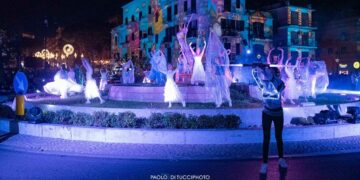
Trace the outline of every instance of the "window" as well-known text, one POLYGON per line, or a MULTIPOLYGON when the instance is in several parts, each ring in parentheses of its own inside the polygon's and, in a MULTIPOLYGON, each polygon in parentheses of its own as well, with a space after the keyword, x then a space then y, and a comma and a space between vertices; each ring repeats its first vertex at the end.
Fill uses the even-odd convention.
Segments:
POLYGON ((148 6, 148 14, 151 14, 152 12, 152 7, 150 6, 148 6))
POLYGON ((115 36, 114 39, 115 46, 118 46, 118 36, 115 36))
POLYGON ((296 60, 298 57, 299 53, 296 51, 291 51, 291 58, 296 60))
POLYGON ((135 20, 135 18, 133 14, 131 18, 132 22, 136 21, 135 20))
POLYGON ((221 19, 221 27, 223 30, 228 28, 227 27, 226 19, 221 19))
POLYGON ((187 1, 184 1, 184 12, 187 12, 188 8, 188 4, 187 1))
POLYGON ((264 37, 264 24, 259 22, 254 22, 253 25, 253 36, 254 38, 258 38, 263 39, 264 37))
POLYGON ((142 12, 139 12, 139 20, 143 19, 142 18, 142 12))
POLYGON ((170 63, 171 63, 172 57, 172 50, 169 46, 167 49, 167 57, 166 55, 167 59, 167 62, 170 63))
POLYGON ((197 37, 197 33, 198 25, 197 20, 193 20, 191 23, 188 34, 190 38, 191 37, 197 37))
POLYGON ((307 13, 302 13, 302 25, 305 26, 310 26, 309 21, 309 14, 307 13))
POLYGON ((236 22, 235 29, 238 31, 243 31, 244 29, 244 21, 238 20, 236 22))
POLYGON ((192 13, 196 13, 196 0, 191 0, 191 11, 192 13))
POLYGON ((141 31, 139 31, 139 39, 141 39, 143 35, 143 32, 141 31))
POLYGON ((155 22, 158 22, 160 14, 158 13, 160 12, 156 12, 155 15, 155 22))
POLYGON ((150 26, 148 29, 148 35, 153 35, 152 30, 152 28, 150 26))
POLYGON ((224 11, 227 12, 231 12, 231 0, 223 0, 225 1, 224 4, 224 11))
POLYGON ((299 32, 293 31, 291 33, 291 43, 294 45, 299 45, 299 32))
POLYGON ((240 43, 236 43, 236 55, 240 55, 241 51, 241 48, 240 43))
POLYGON ((166 28, 166 29, 165 33, 166 31, 165 36, 164 42, 169 42, 170 40, 169 36, 170 37, 171 37, 170 33, 171 35, 171 27, 170 27, 166 28))
POLYGON ((291 11, 291 24, 298 25, 299 24, 298 20, 300 19, 298 19, 299 15, 298 12, 294 11, 291 11))
POLYGON ((236 24, 236 20, 230 20, 230 29, 233 30, 235 29, 236 24))
POLYGON ((178 5, 176 3, 174 6, 174 15, 177 15, 178 13, 178 5))
POLYGON ((128 18, 125 18, 125 24, 128 25, 128 18))
POLYGON ((239 9, 241 8, 240 0, 236 0, 236 8, 239 9))
POLYGON ((169 6, 167 8, 167 21, 172 21, 172 8, 173 7, 169 6))
POLYGON ((231 49, 231 43, 224 43, 225 50, 226 49, 231 49))
POLYGON ((155 35, 155 43, 158 43, 159 37, 158 39, 158 35, 155 35))
POLYGON ((309 33, 308 32, 304 32, 302 35, 302 45, 309 46, 309 33))
POLYGON ((309 52, 302 52, 301 55, 303 58, 309 57, 309 52))

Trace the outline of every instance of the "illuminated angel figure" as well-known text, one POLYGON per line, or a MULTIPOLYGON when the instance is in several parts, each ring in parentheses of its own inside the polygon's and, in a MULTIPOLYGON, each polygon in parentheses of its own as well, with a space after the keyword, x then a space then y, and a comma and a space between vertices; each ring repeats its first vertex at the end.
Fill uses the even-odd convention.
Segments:
POLYGON ((133 63, 131 59, 129 60, 123 65, 122 70, 122 76, 123 84, 133 84, 135 81, 134 73, 135 71, 133 63))
POLYGON ((225 74, 224 58, 224 57, 219 56, 221 57, 216 58, 215 61, 215 89, 214 87, 215 92, 214 93, 215 97, 215 101, 216 107, 220 107, 223 104, 224 100, 228 102, 229 103, 229 107, 232 107, 232 101, 230 95, 230 88, 229 82, 226 77, 225 74))
POLYGON ((216 107, 220 107, 224 101, 228 102, 230 107, 232 106, 232 102, 230 96, 230 86, 232 81, 232 77, 231 72, 229 66, 230 62, 229 55, 231 51, 226 49, 220 39, 221 35, 221 28, 218 24, 214 24, 210 31, 208 41, 208 45, 206 51, 206 78, 205 87, 212 92, 212 99, 215 103, 216 107))
POLYGON ((194 62, 193 56, 189 46, 186 39, 187 39, 188 28, 193 17, 193 15, 192 14, 190 18, 187 22, 187 25, 185 22, 184 24, 179 26, 180 31, 176 34, 180 47, 181 47, 182 57, 185 63, 184 64, 188 74, 191 74, 192 69, 194 62))
POLYGON ((105 91, 105 89, 108 83, 108 79, 109 73, 107 69, 106 68, 102 68, 100 71, 100 76, 101 74, 100 81, 99 90, 101 91, 105 91))
POLYGON ((177 72, 177 68, 176 70, 173 70, 173 66, 170 64, 169 63, 167 71, 163 71, 161 70, 160 72, 165 74, 167 79, 166 80, 165 86, 164 89, 164 102, 168 102, 169 104, 169 108, 173 107, 172 106, 172 103, 177 102, 181 102, 184 108, 186 105, 186 104, 180 91, 178 87, 173 78, 174 78, 174 74, 177 72))
POLYGON ((49 94, 58 95, 59 95, 61 99, 65 99, 69 97, 68 96, 69 94, 80 93, 83 91, 83 86, 80 85, 75 82, 70 78, 69 77, 68 73, 65 69, 65 65, 64 63, 61 67, 61 69, 56 73, 54 77, 54 81, 48 83, 43 87, 45 92, 49 94))
POLYGON ((166 71, 166 59, 164 53, 160 50, 156 50, 155 44, 153 44, 151 50, 151 52, 147 54, 150 59, 151 69, 149 75, 149 79, 156 83, 157 85, 162 84, 165 82, 165 78, 163 74, 160 73, 160 70, 165 71, 166 71))
POLYGON ((290 100, 291 105, 296 103, 292 100, 298 99, 300 95, 300 90, 299 92, 298 85, 296 79, 296 72, 299 66, 299 62, 298 60, 295 66, 292 66, 291 64, 291 58, 290 58, 286 61, 285 65, 286 65, 284 69, 287 76, 286 82, 285 97, 286 99, 290 100))
MULTIPOLYGON (((279 65, 283 65, 284 55, 284 50, 281 48, 276 48, 281 52, 279 56, 279 54, 275 54, 272 52, 276 49, 274 48, 272 48, 269 52, 267 58, 267 64, 279 65)), ((280 70, 281 70, 280 66, 279 69, 280 70)))
POLYGON ((99 91, 98 87, 96 83, 95 78, 94 80, 92 76, 93 72, 93 69, 87 59, 83 58, 82 61, 82 63, 84 67, 86 70, 86 80, 85 93, 86 103, 89 104, 91 99, 99 98, 101 104, 105 102, 101 97, 99 91))
POLYGON ((311 85, 311 96, 314 98, 316 98, 316 94, 318 93, 322 93, 326 92, 327 88, 329 84, 329 79, 326 67, 326 63, 325 65, 324 61, 311 61, 310 57, 309 59, 308 57, 308 63, 310 63, 309 68, 309 77, 311 85))
POLYGON ((299 57, 297 59, 298 68, 299 72, 298 70, 299 75, 298 80, 299 85, 302 87, 302 94, 306 102, 311 95, 311 89, 312 83, 310 78, 311 78, 309 70, 310 70, 310 63, 312 62, 308 61, 311 59, 299 57))
POLYGON ((191 79, 191 84, 197 84, 201 82, 205 82, 206 75, 205 72, 204 67, 202 63, 202 59, 205 52, 206 46, 206 41, 204 41, 204 46, 203 50, 199 49, 201 48, 199 47, 196 48, 196 52, 195 53, 191 47, 192 43, 189 44, 190 48, 191 51, 194 59, 194 64, 191 79))

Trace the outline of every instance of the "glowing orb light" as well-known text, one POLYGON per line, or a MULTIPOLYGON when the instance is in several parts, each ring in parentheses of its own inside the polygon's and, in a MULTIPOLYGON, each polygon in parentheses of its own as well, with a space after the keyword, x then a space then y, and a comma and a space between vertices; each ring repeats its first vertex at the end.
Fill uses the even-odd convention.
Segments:
POLYGON ((247 54, 251 54, 251 50, 249 49, 247 49, 246 52, 247 54))
POLYGON ((353 66, 355 69, 359 69, 360 67, 360 62, 359 61, 355 61, 357 62, 354 62, 353 66))
POLYGON ((67 44, 63 46, 63 52, 64 52, 66 56, 68 56, 74 53, 74 48, 71 44, 67 44))

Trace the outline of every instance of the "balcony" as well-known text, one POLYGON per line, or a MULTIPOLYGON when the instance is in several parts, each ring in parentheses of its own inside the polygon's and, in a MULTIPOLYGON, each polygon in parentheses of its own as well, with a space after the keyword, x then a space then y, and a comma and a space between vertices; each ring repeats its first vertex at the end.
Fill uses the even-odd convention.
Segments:
POLYGON ((289 45, 294 46, 302 46, 315 47, 317 46, 315 42, 313 41, 301 41, 297 39, 293 40, 291 40, 291 44, 289 45))

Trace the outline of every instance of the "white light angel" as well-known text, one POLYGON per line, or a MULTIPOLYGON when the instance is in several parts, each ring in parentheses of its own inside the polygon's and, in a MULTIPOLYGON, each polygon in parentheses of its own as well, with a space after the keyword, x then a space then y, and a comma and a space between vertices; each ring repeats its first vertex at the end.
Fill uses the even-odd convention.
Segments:
POLYGON ((134 74, 135 70, 132 60, 131 59, 129 60, 123 65, 122 70, 122 76, 123 84, 132 84, 136 81, 135 80, 134 74))
POLYGON ((66 70, 65 69, 65 65, 62 65, 61 69, 55 74, 53 83, 52 81, 44 85, 44 91, 49 94, 56 95, 60 96, 61 99, 67 99, 69 94, 77 93, 81 93, 83 90, 83 86, 82 86, 78 84, 70 78, 66 70))
POLYGON ((294 67, 293 65, 292 67, 290 60, 291 62, 291 58, 290 58, 286 61, 284 69, 287 76, 287 78, 285 82, 286 86, 285 91, 285 98, 289 100, 291 104, 295 104, 294 100, 299 98, 300 94, 299 86, 296 80, 296 72, 299 67, 299 62, 298 60, 294 67))
POLYGON ((218 24, 214 24, 210 32, 208 41, 208 45, 206 51, 206 78, 205 87, 210 90, 211 90, 212 94, 213 101, 215 102, 216 107, 220 107, 222 103, 228 101, 230 108, 232 105, 230 94, 230 86, 232 81, 232 77, 231 72, 229 66, 230 62, 229 58, 230 50, 225 49, 223 44, 220 39, 221 32, 221 28, 218 24))
POLYGON ((183 107, 187 106, 182 95, 178 87, 173 78, 174 78, 174 74, 176 73, 177 69, 175 70, 173 70, 173 66, 170 64, 169 63, 167 71, 159 71, 162 73, 166 75, 166 81, 164 89, 164 102, 168 102, 169 104, 169 108, 173 107, 172 106, 172 103, 177 102, 181 102, 183 107))
POLYGON ((191 51, 194 59, 194 63, 192 73, 191 80, 191 84, 195 84, 204 83, 205 81, 206 76, 203 64, 202 63, 202 59, 204 55, 206 47, 206 41, 204 41, 204 46, 202 51, 199 46, 196 48, 196 52, 195 53, 191 47, 192 43, 189 44, 190 48, 191 51))
POLYGON ((311 62, 310 57, 308 61, 310 62, 309 70, 311 86, 311 94, 313 98, 316 98, 316 94, 326 92, 327 88, 329 84, 329 79, 327 71, 325 62, 323 61, 312 61, 311 62))
POLYGON ((276 49, 274 48, 272 48, 269 52, 267 58, 267 64, 279 65, 283 65, 284 55, 284 50, 281 48, 277 48, 281 53, 280 55, 278 54, 273 54, 273 51, 276 49))
POLYGON ((85 93, 86 103, 89 104, 91 99, 99 98, 101 104, 105 102, 101 97, 100 94, 98 87, 96 83, 95 78, 94 80, 92 76, 93 72, 93 69, 91 65, 90 64, 87 59, 83 58, 82 61, 82 63, 84 67, 86 70, 86 80, 85 93))
POLYGON ((100 81, 99 90, 101 91, 105 91, 106 87, 108 83, 108 81, 109 71, 107 69, 103 68, 100 71, 100 81))

